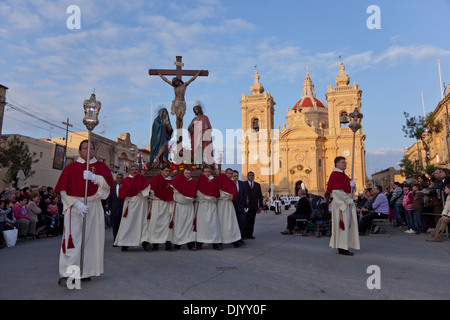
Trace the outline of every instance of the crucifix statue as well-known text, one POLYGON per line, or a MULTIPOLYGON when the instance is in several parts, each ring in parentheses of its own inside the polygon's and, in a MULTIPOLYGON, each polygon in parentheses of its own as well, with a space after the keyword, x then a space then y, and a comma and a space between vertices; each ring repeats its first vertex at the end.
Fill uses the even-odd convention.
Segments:
MULTIPOLYGON (((182 129, 183 125, 183 118, 185 114, 186 110, 185 94, 187 86, 199 76, 208 76, 208 71, 202 70, 182 70, 183 65, 181 56, 177 56, 175 61, 176 69, 149 69, 149 76, 158 75, 166 82, 174 88, 175 98, 172 103, 171 110, 171 114, 176 116, 176 129, 182 129), (182 80, 182 76, 194 76, 185 83, 182 80), (168 80, 164 75, 175 75, 172 81, 168 80)), ((177 142, 181 142, 181 131, 177 141, 177 142)))

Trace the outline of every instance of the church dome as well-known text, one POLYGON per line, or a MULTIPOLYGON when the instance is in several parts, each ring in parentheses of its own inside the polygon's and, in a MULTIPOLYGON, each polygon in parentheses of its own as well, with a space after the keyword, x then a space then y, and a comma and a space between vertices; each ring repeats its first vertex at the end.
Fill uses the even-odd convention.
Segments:
POLYGON ((322 102, 316 97, 314 89, 314 85, 310 77, 308 67, 307 68, 306 75, 302 88, 302 95, 300 99, 296 103, 293 107, 292 110, 298 109, 301 108, 318 106, 316 107, 325 107, 324 103, 322 102))

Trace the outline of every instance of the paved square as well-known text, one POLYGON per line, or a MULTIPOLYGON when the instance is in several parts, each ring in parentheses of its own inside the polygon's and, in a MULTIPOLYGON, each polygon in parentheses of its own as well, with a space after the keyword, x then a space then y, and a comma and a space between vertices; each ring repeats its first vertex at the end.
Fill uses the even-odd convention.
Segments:
POLYGON ((286 228, 286 217, 292 210, 277 216, 268 211, 257 215, 255 230, 256 240, 247 240, 247 245, 241 248, 225 245, 222 251, 214 250, 209 246, 200 251, 192 252, 185 247, 175 252, 164 251, 146 252, 141 248, 131 249, 128 253, 112 247, 112 229, 106 231, 105 254, 105 273, 100 277, 95 277, 89 282, 81 282, 81 290, 68 290, 57 285, 59 252, 61 237, 43 238, 36 240, 19 241, 15 247, 0 250, 1 271, 0 276, 0 299, 60 299, 64 300, 83 299, 106 299, 221 300, 282 300, 329 299, 447 299, 450 294, 450 286, 447 280, 450 261, 450 242, 446 237, 442 243, 429 243, 424 240, 430 235, 405 234, 403 229, 388 228, 388 234, 361 237, 361 250, 350 257, 337 254, 337 250, 329 248, 329 236, 322 237, 279 234, 286 228), (380 289, 368 289, 367 283, 374 274, 367 268, 374 265, 379 267, 380 289))

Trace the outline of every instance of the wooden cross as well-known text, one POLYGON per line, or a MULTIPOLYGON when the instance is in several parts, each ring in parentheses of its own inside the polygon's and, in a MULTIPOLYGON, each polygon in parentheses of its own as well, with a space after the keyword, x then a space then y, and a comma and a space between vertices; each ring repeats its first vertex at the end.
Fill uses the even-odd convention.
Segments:
MULTIPOLYGON (((177 77, 177 78, 181 80, 183 75, 184 76, 195 76, 198 72, 200 70, 181 70, 184 65, 182 61, 182 56, 176 56, 176 61, 173 63, 176 65, 176 69, 149 69, 149 74, 150 76, 154 75, 158 75, 158 71, 161 75, 173 75, 177 77)), ((200 76, 208 76, 210 72, 206 71, 202 71, 199 75, 200 76)))

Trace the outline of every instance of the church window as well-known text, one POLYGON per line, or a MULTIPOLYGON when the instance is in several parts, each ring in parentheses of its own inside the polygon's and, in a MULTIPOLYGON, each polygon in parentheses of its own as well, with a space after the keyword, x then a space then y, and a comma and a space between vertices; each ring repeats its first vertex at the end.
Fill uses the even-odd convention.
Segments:
POLYGON ((342 113, 341 111, 340 118, 340 127, 348 127, 349 123, 349 120, 347 112, 343 111, 342 113))
POLYGON ((259 132, 259 120, 258 118, 254 118, 253 120, 252 118, 252 129, 256 131, 257 132, 259 132))

